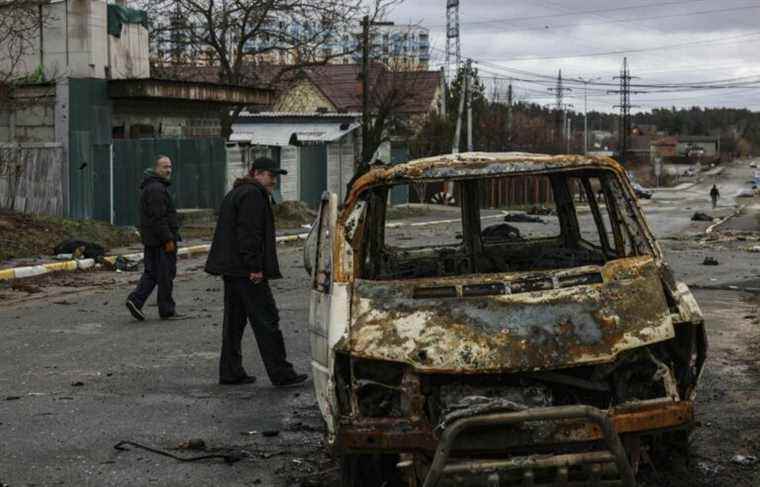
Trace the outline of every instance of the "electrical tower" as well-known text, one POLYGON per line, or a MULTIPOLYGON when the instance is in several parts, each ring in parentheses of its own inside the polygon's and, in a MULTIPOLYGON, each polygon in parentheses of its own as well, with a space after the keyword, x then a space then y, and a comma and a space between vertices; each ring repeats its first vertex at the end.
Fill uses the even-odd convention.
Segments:
POLYGON ((573 91, 572 89, 563 86, 561 70, 559 69, 556 87, 547 89, 556 94, 556 105, 555 110, 557 134, 556 139, 560 153, 562 146, 563 134, 569 134, 566 125, 566 108, 573 105, 568 105, 563 102, 565 92, 573 91))
POLYGON ((609 94, 620 94, 620 104, 612 107, 619 108, 620 112, 618 142, 619 159, 621 163, 625 162, 626 154, 629 148, 629 141, 631 128, 630 109, 637 107, 630 104, 630 98, 631 94, 645 93, 638 91, 631 91, 630 83, 631 79, 637 78, 630 75, 627 62, 627 57, 624 57, 623 64, 620 75, 612 79, 620 79, 620 89, 607 91, 609 94))
POLYGON ((451 81, 458 74, 458 70, 461 65, 461 51, 459 31, 459 0, 446 0, 446 7, 447 28, 446 45, 446 64, 447 78, 451 81))

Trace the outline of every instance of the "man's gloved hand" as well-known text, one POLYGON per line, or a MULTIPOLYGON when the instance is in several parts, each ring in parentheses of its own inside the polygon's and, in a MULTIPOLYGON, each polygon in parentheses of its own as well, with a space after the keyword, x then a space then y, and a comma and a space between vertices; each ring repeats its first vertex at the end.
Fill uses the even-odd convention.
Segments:
POLYGON ((168 240, 170 241, 165 242, 163 246, 164 251, 167 253, 175 253, 177 249, 176 250, 176 245, 174 241, 172 240, 168 240))

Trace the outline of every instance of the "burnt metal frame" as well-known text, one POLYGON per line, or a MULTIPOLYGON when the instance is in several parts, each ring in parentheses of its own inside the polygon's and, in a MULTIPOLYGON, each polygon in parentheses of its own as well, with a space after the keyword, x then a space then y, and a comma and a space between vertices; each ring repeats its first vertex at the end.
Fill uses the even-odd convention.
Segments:
MULTIPOLYGON (((466 430, 477 427, 488 427, 513 424, 529 421, 554 421, 572 419, 586 419, 596 424, 602 432, 607 446, 616 464, 621 477, 623 487, 636 487, 636 480, 619 436, 609 416, 599 409, 589 406, 561 406, 557 407, 536 408, 515 412, 487 414, 463 418, 455 421, 443 431, 432 463, 422 487, 436 487, 445 472, 447 462, 455 441, 459 434, 466 430)), ((485 463, 473 463, 468 471, 473 472, 479 470, 499 470, 499 461, 489 461, 485 463)), ((505 466, 509 464, 509 459, 502 462, 505 466)))

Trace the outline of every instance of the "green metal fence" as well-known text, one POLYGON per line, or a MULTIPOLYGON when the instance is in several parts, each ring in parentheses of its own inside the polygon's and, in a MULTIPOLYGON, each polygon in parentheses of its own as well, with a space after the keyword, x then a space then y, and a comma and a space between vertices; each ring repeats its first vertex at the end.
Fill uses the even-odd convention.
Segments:
POLYGON ((224 195, 226 176, 226 154, 224 140, 220 138, 208 138, 206 139, 134 139, 113 141, 114 195, 114 223, 118 225, 137 225, 139 218, 138 208, 141 184, 144 170, 152 165, 158 155, 166 155, 173 161, 172 183, 169 189, 174 196, 178 208, 218 208, 224 195))

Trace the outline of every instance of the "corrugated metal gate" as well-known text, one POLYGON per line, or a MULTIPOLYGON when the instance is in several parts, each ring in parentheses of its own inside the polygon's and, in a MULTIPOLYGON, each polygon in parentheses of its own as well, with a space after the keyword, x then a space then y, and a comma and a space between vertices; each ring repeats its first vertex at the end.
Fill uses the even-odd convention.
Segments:
MULTIPOLYGON (((393 205, 409 203, 409 185, 398 185, 391 188, 390 201, 393 205)), ((409 150, 407 145, 403 145, 391 144, 391 164, 395 165, 407 162, 409 161, 409 150)))
POLYGON ((75 218, 88 219, 110 220, 110 155, 111 133, 111 104, 107 94, 107 83, 103 80, 69 79, 69 119, 70 123, 69 140, 69 215, 75 218))
POLYGON ((299 199, 312 208, 317 208, 321 198, 322 193, 327 189, 327 150, 325 144, 303 146, 299 148, 300 152, 300 173, 299 177, 300 187, 300 192, 299 199))
POLYGON ((173 162, 172 184, 169 189, 176 199, 177 208, 218 208, 225 192, 226 174, 226 160, 225 141, 220 138, 207 138, 205 139, 130 139, 113 141, 114 193, 114 223, 118 225, 137 225, 139 218, 138 207, 141 184, 144 170, 152 165, 159 154, 168 156, 173 162))

